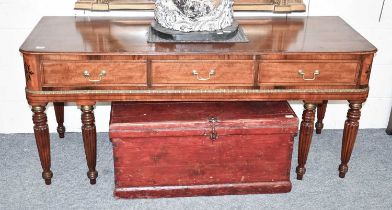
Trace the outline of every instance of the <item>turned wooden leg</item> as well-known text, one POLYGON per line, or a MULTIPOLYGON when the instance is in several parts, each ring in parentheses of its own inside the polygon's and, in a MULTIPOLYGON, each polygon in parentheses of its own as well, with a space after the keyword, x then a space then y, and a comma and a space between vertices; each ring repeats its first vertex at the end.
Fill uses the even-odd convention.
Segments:
POLYGON ((49 129, 47 123, 47 116, 45 112, 46 106, 47 105, 42 105, 44 106, 32 106, 34 129, 35 137, 41 164, 43 170, 42 175, 43 179, 44 179, 46 184, 49 185, 51 184, 51 179, 53 175, 52 171, 50 170, 51 166, 50 145, 49 133, 49 129))
POLYGON ((89 170, 87 173, 87 175, 90 180, 90 184, 95 184, 96 182, 96 178, 98 177, 98 173, 96 170, 96 161, 97 151, 96 153, 97 148, 96 141, 97 143, 95 121, 93 112, 94 106, 86 105, 82 105, 81 108, 82 113, 81 117, 82 123, 82 132, 85 152, 87 163, 89 170))
POLYGON ((326 109, 327 107, 328 101, 323 101, 323 103, 319 104, 318 103, 317 110, 317 121, 315 126, 316 128, 316 134, 321 134, 323 127, 324 127, 323 120, 325 116, 326 109))
POLYGON ((53 103, 55 112, 56 118, 58 124, 57 131, 59 135, 60 138, 64 138, 65 132, 65 128, 63 122, 64 124, 64 103, 62 102, 55 102, 53 103))
POLYGON ((388 128, 387 126, 386 132, 388 135, 392 135, 392 108, 391 111, 389 121, 388 128))
POLYGON ((299 142, 298 161, 298 165, 296 169, 297 177, 298 180, 302 180, 306 170, 305 166, 311 143, 314 126, 315 113, 316 105, 314 104, 309 103, 305 103, 304 106, 304 111, 302 116, 302 120, 300 130, 299 142))
POLYGON ((343 134, 342 144, 341 157, 341 163, 339 167, 339 176, 340 178, 344 178, 348 170, 348 163, 350 159, 353 149, 358 131, 359 125, 359 121, 361 114, 362 102, 358 101, 350 101, 349 109, 347 115, 347 119, 345 123, 343 134))

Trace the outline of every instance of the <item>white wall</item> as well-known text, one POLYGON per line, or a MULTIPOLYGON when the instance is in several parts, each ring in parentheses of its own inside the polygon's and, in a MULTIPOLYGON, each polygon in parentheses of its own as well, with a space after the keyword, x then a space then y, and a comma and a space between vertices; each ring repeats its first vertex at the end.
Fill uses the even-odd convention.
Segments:
MULTIPOLYGON (((25 98, 24 90, 25 84, 22 58, 19 53, 18 48, 42 16, 75 15, 122 15, 135 16, 146 15, 146 13, 114 12, 109 13, 74 11, 73 6, 74 0, 41 0, 37 1, 21 0, 0 0, 0 111, 0 133, 19 133, 32 132, 31 112, 25 98)), ((382 21, 378 22, 382 0, 304 0, 308 5, 310 1, 310 8, 308 12, 294 15, 340 16, 377 47, 379 51, 375 59, 371 78, 369 99, 364 106, 361 122, 361 128, 386 128, 387 122, 392 104, 392 0, 386 0, 382 21)), ((347 103, 343 101, 329 103, 325 121, 325 128, 335 129, 343 127, 347 109, 347 103)), ((71 104, 65 108, 65 125, 68 131, 80 131, 80 112, 75 105, 71 104)), ((97 106, 96 112, 97 131, 108 131, 109 104, 97 106)), ((51 132, 55 132, 56 124, 52 104, 48 108, 49 125, 51 132)), ((302 105, 298 102, 291 102, 299 117, 302 113, 302 105)), ((260 15, 270 15, 268 12, 260 15)))

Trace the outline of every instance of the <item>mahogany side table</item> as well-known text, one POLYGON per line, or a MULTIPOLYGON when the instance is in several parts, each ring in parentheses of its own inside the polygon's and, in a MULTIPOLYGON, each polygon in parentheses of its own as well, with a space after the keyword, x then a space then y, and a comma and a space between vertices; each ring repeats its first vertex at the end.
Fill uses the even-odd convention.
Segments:
POLYGON ((45 109, 48 103, 55 102, 59 126, 59 134, 63 133, 62 119, 63 113, 62 107, 64 102, 76 102, 80 107, 83 139, 88 168, 87 174, 91 184, 95 184, 98 174, 96 167, 96 134, 94 114, 94 105, 100 101, 263 101, 300 100, 304 102, 304 110, 301 123, 297 173, 297 178, 302 179, 306 171, 305 167, 314 129, 315 113, 317 106, 329 100, 348 100, 349 107, 343 133, 341 159, 338 176, 345 177, 358 130, 362 103, 367 99, 369 91, 368 86, 372 63, 376 48, 339 17, 267 17, 239 20, 249 39, 247 43, 186 44, 170 43, 147 43, 146 35, 151 19, 133 19, 125 17, 43 17, 20 48, 24 60, 27 102, 32 106, 35 137, 43 171, 42 175, 46 183, 50 185, 53 174, 51 168, 49 131, 45 109))

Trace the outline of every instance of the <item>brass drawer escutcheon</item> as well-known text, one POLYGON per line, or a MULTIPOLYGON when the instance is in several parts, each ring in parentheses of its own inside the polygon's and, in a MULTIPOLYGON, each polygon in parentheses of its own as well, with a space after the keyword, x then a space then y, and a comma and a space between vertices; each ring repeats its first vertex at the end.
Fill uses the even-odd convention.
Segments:
POLYGON ((210 80, 212 76, 215 76, 216 72, 214 69, 210 70, 209 73, 208 78, 201 77, 198 72, 197 70, 193 70, 192 73, 193 76, 196 76, 197 80, 202 81, 206 81, 210 80))
POLYGON ((319 74, 320 76, 320 72, 319 70, 315 70, 313 74, 313 78, 305 78, 305 72, 303 70, 299 70, 298 73, 299 76, 302 77, 303 80, 306 81, 314 81, 319 74))
POLYGON ((107 74, 108 73, 104 70, 102 70, 98 76, 99 76, 99 79, 93 80, 95 79, 91 79, 91 76, 88 70, 84 70, 86 71, 83 71, 83 75, 88 81, 98 83, 96 82, 101 82, 107 74))
POLYGON ((216 141, 218 138, 218 134, 216 130, 216 123, 218 122, 218 118, 216 117, 210 117, 208 120, 211 126, 211 131, 210 138, 212 142, 216 141))

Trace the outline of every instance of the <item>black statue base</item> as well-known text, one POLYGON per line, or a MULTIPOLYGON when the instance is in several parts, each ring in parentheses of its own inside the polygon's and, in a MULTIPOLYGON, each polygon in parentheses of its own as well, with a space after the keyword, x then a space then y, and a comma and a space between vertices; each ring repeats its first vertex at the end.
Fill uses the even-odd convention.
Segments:
POLYGON ((152 22, 148 36, 148 42, 154 43, 165 42, 177 42, 181 43, 186 42, 199 42, 206 43, 223 42, 227 42, 231 43, 236 42, 248 42, 247 38, 242 30, 239 26, 238 22, 235 21, 232 25, 224 29, 210 32, 185 32, 177 31, 165 28, 160 25, 156 21, 152 22))

